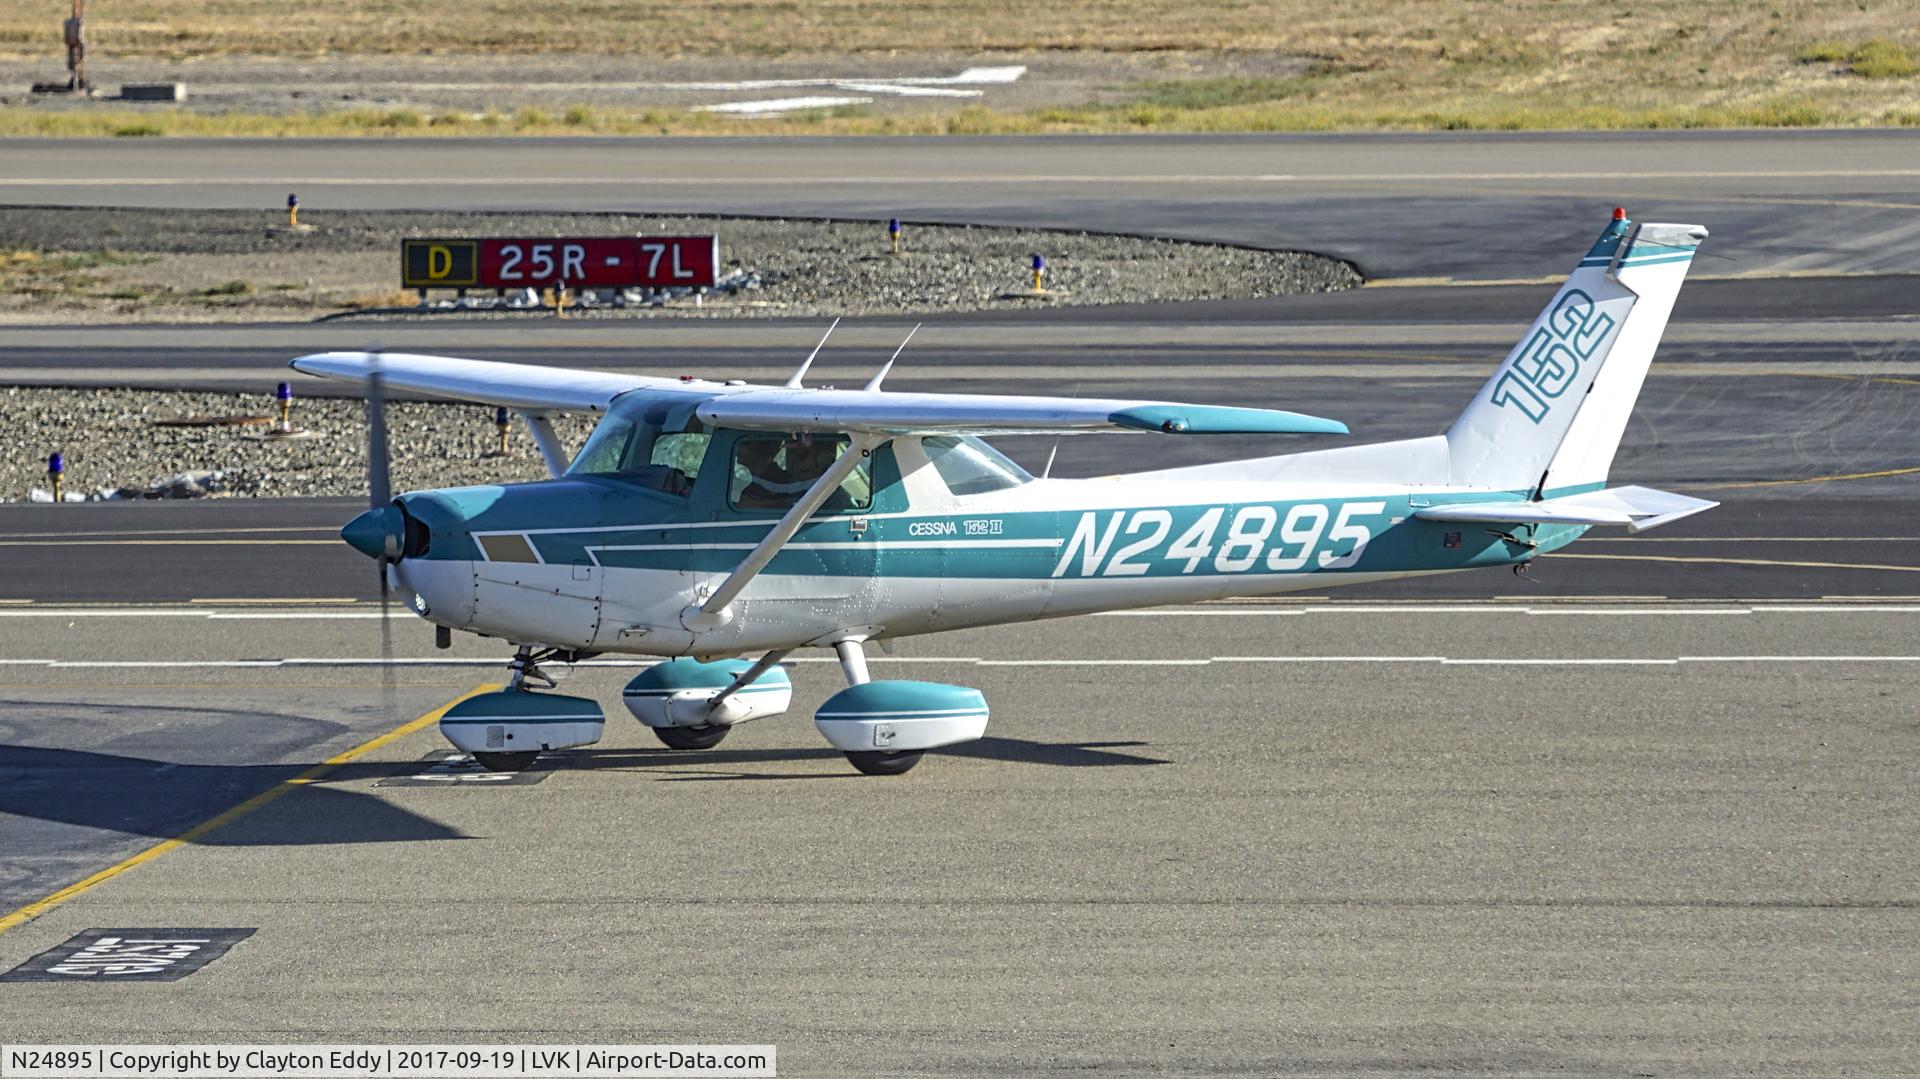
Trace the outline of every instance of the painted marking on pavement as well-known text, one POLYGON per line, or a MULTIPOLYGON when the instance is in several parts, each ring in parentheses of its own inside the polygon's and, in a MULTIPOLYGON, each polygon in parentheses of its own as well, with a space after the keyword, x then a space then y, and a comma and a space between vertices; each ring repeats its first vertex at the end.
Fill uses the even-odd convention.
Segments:
POLYGON ((42 538, 153 536, 182 536, 205 535, 228 536, 239 534, 268 533, 316 533, 337 535, 337 527, 314 526, 310 527, 258 527, 190 529, 146 529, 134 528, 121 530, 24 532, 11 533, 9 537, 19 539, 42 538))
MULTIPOLYGON (((1872 170, 1660 170, 1606 171, 1330 173, 1103 174, 1071 173, 920 175, 906 173, 824 176, 744 176, 737 173, 708 175, 650 176, 642 172, 616 176, 568 176, 568 185, 664 185, 789 187, 812 180, 857 185, 952 185, 1073 183, 1112 185, 1149 184, 1329 184, 1526 180, 1783 179, 1920 177, 1920 169, 1876 169, 1872 170)), ((400 186, 417 187, 546 185, 545 180, 504 181, 497 176, 387 176, 328 177, 315 175, 219 178, 193 177, 107 177, 97 176, 0 177, 0 187, 176 187, 216 182, 228 186, 400 186)))
MULTIPOLYGON (((1271 618, 1313 615, 1559 615, 1670 616, 1783 613, 1809 614, 1920 613, 1920 601, 1908 596, 1821 597, 1835 602, 1711 601, 1698 605, 1677 606, 1665 597, 1599 596, 1558 599, 1549 604, 1524 605, 1514 600, 1498 601, 1411 603, 1368 603, 1308 597, 1278 601, 1241 600, 1231 604, 1094 612, 1088 618, 1271 618), (1638 599, 1649 605, 1617 606, 1638 599)), ((215 621, 291 621, 298 622, 411 620, 418 616, 398 605, 384 613, 376 609, 268 610, 225 610, 211 606, 179 607, 69 608, 26 604, 0 606, 0 619, 115 619, 188 618, 215 621)), ((235 661, 256 664, 352 663, 377 661, 345 658, 302 657, 235 661)), ((1553 557, 1632 558, 1672 561, 1731 561, 1670 556, 1557 555, 1553 557)), ((426 659, 399 658, 394 663, 498 663, 498 659, 459 659, 449 657, 426 659)), ((0 663, 81 665, 110 662, 81 660, 0 659, 0 663)), ((630 660, 594 660, 582 665, 626 665, 656 661, 637 656, 630 660)), ((121 665, 171 664, 176 661, 114 660, 121 665)), ((1815 566, 1831 564, 1750 560, 1770 565, 1815 566)), ((894 656, 892 662, 912 662, 914 658, 894 656)), ((1920 571, 1920 566, 1884 568, 1920 571)))
POLYGON ((1778 560, 1690 556, 1641 555, 1557 552, 1544 557, 1556 559, 1574 559, 1659 562, 1803 568, 1823 568, 1902 572, 1920 572, 1920 565, 1778 560))
POLYGON ((1875 471, 1828 475, 1796 479, 1686 485, 1693 488, 1717 490, 1775 487, 1828 482, 1839 482, 1906 475, 1920 473, 1920 465, 1875 471))
MULTIPOLYGON (((1782 655, 1667 657, 1478 657, 1296 654, 1290 655, 1090 659, 1058 658, 908 657, 868 655, 869 665, 889 663, 995 667, 1200 667, 1221 663, 1416 663, 1503 665, 1560 665, 1664 663, 1713 660, 1722 662, 1787 663, 1917 662, 1920 655, 1782 655)), ((0 665, 65 669, 259 669, 315 667, 470 667, 491 668, 500 666, 499 658, 410 658, 386 660, 376 657, 309 658, 294 657, 279 659, 113 661, 97 660, 0 659, 0 665)), ((585 660, 573 665, 582 668, 637 668, 653 665, 658 659, 638 658, 617 660, 603 659, 585 660)), ((836 657, 803 657, 786 662, 838 664, 836 657)))
POLYGON ((255 928, 116 928, 85 930, 53 948, 39 953, 0 976, 0 981, 65 982, 177 981, 201 969, 256 932, 255 928))
POLYGON ((165 840, 0 918, 0 933, 25 923, 108 880, 197 840, 273 802, 301 786, 309 784, 344 764, 433 724, 455 705, 469 698, 501 688, 499 684, 482 684, 420 716, 328 759, 196 825, 175 837, 165 840))
POLYGON ((768 117, 794 111, 867 104, 872 102, 874 98, 861 96, 808 96, 790 98, 757 100, 695 106, 690 111, 724 113, 752 117, 768 117))
POLYGON ((53 544, 43 540, 0 540, 0 546, 11 547, 29 546, 33 547, 66 546, 205 546, 271 545, 275 546, 298 545, 338 545, 341 541, 337 539, 259 539, 232 538, 226 539, 84 539, 63 540, 53 544))

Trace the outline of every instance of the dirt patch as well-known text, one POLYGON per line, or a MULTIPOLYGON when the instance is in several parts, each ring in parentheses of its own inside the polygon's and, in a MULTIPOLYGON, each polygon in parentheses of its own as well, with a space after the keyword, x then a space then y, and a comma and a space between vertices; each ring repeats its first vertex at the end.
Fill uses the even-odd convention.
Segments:
MULTIPOLYGON (((692 234, 719 233, 724 271, 750 275, 752 287, 706 297, 698 308, 688 296, 664 306, 591 311, 589 317, 745 317, 890 314, 1006 307, 1251 297, 1344 289, 1362 282, 1350 264, 1322 256, 1099 234, 905 224, 903 257, 890 257, 884 222, 651 217, 619 214, 508 214, 305 211, 313 232, 287 233, 274 212, 83 209, 0 207, 0 321, 75 323, 299 320, 348 314, 408 300, 398 289, 400 239, 407 236, 692 234), (1030 258, 1044 255, 1052 299, 1015 298, 1030 285, 1030 258)), ((462 312, 441 317, 541 317, 528 313, 462 312)))

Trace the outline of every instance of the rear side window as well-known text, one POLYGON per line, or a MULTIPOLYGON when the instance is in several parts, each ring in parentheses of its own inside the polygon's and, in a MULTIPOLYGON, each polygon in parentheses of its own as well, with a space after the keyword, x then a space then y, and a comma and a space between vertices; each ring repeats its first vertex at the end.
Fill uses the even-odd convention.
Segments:
POLYGON ((924 451, 943 481, 954 495, 971 495, 1012 488, 1031 482, 1032 477, 1017 464, 981 440, 970 436, 933 436, 921 440, 924 451))
MULTIPOLYGON (((842 436, 824 437, 803 435, 793 436, 769 435, 743 435, 734 445, 728 503, 739 511, 783 512, 795 505, 841 454, 852 452, 849 439, 842 436)), ((828 498, 819 512, 830 513, 869 509, 872 503, 872 487, 868 462, 862 461, 828 498)))

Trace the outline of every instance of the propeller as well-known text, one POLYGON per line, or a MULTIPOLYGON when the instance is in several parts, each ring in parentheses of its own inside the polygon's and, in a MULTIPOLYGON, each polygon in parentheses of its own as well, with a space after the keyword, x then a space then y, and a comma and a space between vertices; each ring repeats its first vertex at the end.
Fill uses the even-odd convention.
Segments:
POLYGON ((382 535, 376 563, 379 578, 382 688, 383 714, 390 719, 394 713, 395 697, 389 568, 402 556, 405 539, 404 516, 392 503, 390 458, 379 345, 370 345, 366 351, 368 374, 366 383, 369 515, 377 515, 382 535))
POLYGON ((368 413, 368 478, 370 509, 380 509, 391 501, 390 460, 384 406, 383 376, 380 367, 380 349, 371 345, 367 351, 368 371, 366 398, 368 413))

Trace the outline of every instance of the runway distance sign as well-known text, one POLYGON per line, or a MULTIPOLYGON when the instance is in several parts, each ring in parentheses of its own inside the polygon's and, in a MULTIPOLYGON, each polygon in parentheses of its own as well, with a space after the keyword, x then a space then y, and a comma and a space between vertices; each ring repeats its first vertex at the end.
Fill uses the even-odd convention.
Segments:
POLYGON ((712 286, 719 271, 718 235, 550 238, 450 239, 413 238, 402 240, 403 287, 418 289, 455 288, 509 289, 550 287, 559 283, 569 288, 656 288, 712 286))

